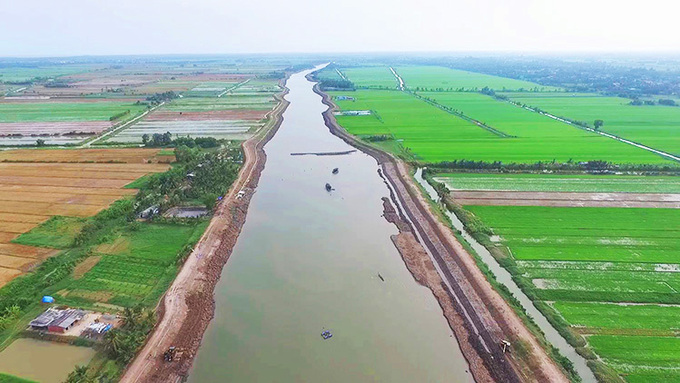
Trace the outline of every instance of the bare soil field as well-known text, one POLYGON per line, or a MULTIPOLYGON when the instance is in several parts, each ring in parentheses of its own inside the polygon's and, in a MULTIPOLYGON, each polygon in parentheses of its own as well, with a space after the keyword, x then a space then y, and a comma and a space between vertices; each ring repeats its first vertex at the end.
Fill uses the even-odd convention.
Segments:
MULTIPOLYGON (((81 188, 66 186, 30 186, 17 184, 15 185, 0 185, 0 192, 10 191, 16 193, 30 192, 51 193, 90 195, 98 195, 117 196, 117 197, 136 194, 136 189, 130 189, 108 188, 103 187, 95 188, 81 188)), ((20 216, 23 218, 18 218, 6 219, 12 221, 16 219, 20 222, 34 222, 29 220, 23 220, 27 217, 20 216)), ((2 217, 11 216, 6 214, 0 213, 0 220, 6 220, 2 217)))
POLYGON ((12 150, 0 152, 0 162, 61 162, 70 163, 88 162, 139 163, 170 163, 175 160, 174 156, 159 155, 160 149, 135 149, 86 149, 68 150, 48 149, 44 150, 24 149, 12 150))
POLYGON ((528 192, 506 191, 471 191, 450 191, 449 196, 452 200, 461 205, 489 205, 512 206, 541 206, 564 207, 620 207, 643 208, 680 208, 680 194, 628 193, 592 193, 570 192, 528 192))

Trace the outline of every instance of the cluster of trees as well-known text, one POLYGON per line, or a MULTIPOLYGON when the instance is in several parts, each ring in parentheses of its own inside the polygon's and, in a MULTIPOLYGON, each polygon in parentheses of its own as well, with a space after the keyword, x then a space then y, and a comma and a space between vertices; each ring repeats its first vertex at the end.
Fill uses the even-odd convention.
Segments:
POLYGON ((114 121, 119 119, 126 115, 130 114, 130 109, 127 110, 116 114, 115 114, 109 118, 110 121, 114 121))
POLYGON ((191 148, 183 144, 175 148, 176 165, 167 172, 148 176, 150 180, 139 191, 135 200, 138 212, 150 206, 158 205, 163 210, 187 200, 201 200, 209 209, 213 207, 218 197, 224 194, 228 188, 237 178, 242 160, 242 153, 240 148, 228 148, 216 151, 205 151, 198 147, 191 148))
POLYGON ((159 104, 163 102, 170 101, 179 97, 179 96, 180 95, 173 91, 169 91, 161 93, 156 93, 147 97, 146 100, 149 104, 154 106, 159 104))
POLYGON ((43 85, 47 88, 70 88, 71 86, 69 83, 63 80, 56 80, 52 81, 48 81, 43 85))
POLYGON ((635 98, 628 104, 636 106, 647 105, 656 105, 657 103, 660 105, 673 106, 677 106, 677 104, 675 100, 671 99, 659 99, 656 103, 655 101, 650 99, 642 100, 638 98, 635 98))
POLYGON ((282 79, 286 77, 286 73, 283 71, 273 71, 268 73, 264 74, 257 75, 257 78, 264 79, 282 79))
POLYGON ((220 146, 220 141, 213 137, 199 137, 193 138, 188 136, 184 137, 178 137, 173 140, 171 132, 167 132, 165 133, 155 133, 151 135, 145 134, 142 135, 142 141, 145 147, 173 147, 186 146, 190 148, 198 147, 205 148, 212 148, 220 146))
POLYGON ((110 358, 117 361, 123 365, 125 365, 133 358, 140 347, 155 324, 155 315, 153 310, 142 308, 140 305, 133 308, 125 308, 122 317, 122 325, 107 332, 104 338, 104 346, 110 358))
MULTIPOLYGON (((132 359, 143 344, 145 340, 155 323, 155 313, 151 310, 137 306, 133 308, 126 308, 123 313, 122 318, 122 324, 119 328, 115 328, 106 333, 104 337, 103 347, 109 358, 124 366, 132 359)), ((99 374, 92 371, 86 366, 77 366, 68 376, 65 383, 102 383, 115 382, 116 376, 111 376, 105 371, 99 374)))
POLYGON ((319 85, 322 90, 348 90, 353 91, 356 89, 355 85, 351 81, 342 79, 320 78, 319 81, 319 85))
POLYGON ((371 142, 376 142, 387 141, 392 139, 392 137, 388 135, 372 135, 370 136, 364 137, 364 140, 371 142))

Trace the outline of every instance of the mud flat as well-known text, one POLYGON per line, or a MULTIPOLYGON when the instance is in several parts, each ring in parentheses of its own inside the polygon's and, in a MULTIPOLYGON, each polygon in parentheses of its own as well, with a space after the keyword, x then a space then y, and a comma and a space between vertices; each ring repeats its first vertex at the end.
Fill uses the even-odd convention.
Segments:
POLYGON ((332 133, 376 159, 380 165, 380 171, 391 190, 391 202, 395 207, 385 207, 385 215, 400 227, 400 233, 393 240, 414 278, 430 289, 435 296, 458 340, 476 381, 481 382, 501 381, 506 382, 532 381, 551 382, 568 382, 563 370, 553 362, 539 342, 529 331, 514 311, 492 287, 478 268, 473 258, 458 241, 451 231, 434 216, 425 200, 418 190, 405 164, 389 155, 358 140, 338 125, 334 117, 335 106, 328 96, 315 87, 315 91, 323 97, 323 102, 330 108, 323 114, 326 124, 332 133), (516 345, 522 345, 524 357, 519 358, 513 353, 503 353, 501 347, 502 340, 507 340, 516 345))

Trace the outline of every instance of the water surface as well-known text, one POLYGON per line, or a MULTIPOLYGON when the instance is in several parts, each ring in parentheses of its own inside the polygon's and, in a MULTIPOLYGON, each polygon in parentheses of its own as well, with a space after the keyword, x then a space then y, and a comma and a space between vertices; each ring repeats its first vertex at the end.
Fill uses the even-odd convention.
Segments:
POLYGON ((328 131, 321 114, 326 108, 302 72, 292 76, 288 82, 290 104, 279 132, 265 148, 268 159, 241 234, 216 288, 216 314, 205 335, 189 380, 195 382, 471 382, 472 378, 455 338, 431 292, 414 281, 389 237, 398 231, 382 217, 382 196, 388 196, 388 190, 378 174, 376 161, 361 152, 340 156, 290 156, 295 152, 339 152, 353 149, 328 131), (329 328, 334 337, 324 341, 319 334, 329 328), (329 193, 324 189, 327 181, 336 189, 329 193), (337 176, 331 173, 334 167, 340 168, 337 176))
POLYGON ((75 346, 61 343, 43 341, 27 338, 19 338, 13 342, 4 350, 0 354, 0 369, 3 373, 43 383, 58 383, 64 381, 77 365, 87 365, 95 354, 95 350, 91 348, 75 346))

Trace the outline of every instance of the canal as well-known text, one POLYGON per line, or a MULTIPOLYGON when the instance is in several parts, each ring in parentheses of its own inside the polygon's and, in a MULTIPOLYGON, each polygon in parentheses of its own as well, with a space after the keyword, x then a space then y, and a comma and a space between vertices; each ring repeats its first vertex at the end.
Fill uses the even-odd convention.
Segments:
POLYGON ((431 292, 414 281, 389 237, 398 231, 382 217, 382 197, 388 196, 388 189, 378 174, 376 160, 360 152, 333 156, 294 155, 290 153, 342 152, 354 149, 327 131, 321 114, 326 108, 306 77, 308 71, 292 75, 287 83, 290 103, 279 131, 266 146, 267 163, 250 206, 245 225, 215 291, 216 309, 215 316, 205 335, 190 375, 189 382, 246 382, 267 381, 290 382, 376 382, 473 382, 456 340, 431 292), (325 341, 320 334, 327 328, 334 336, 325 341), (326 192, 325 183, 330 183, 335 190, 326 192), (331 173, 337 166, 338 174, 331 173))

